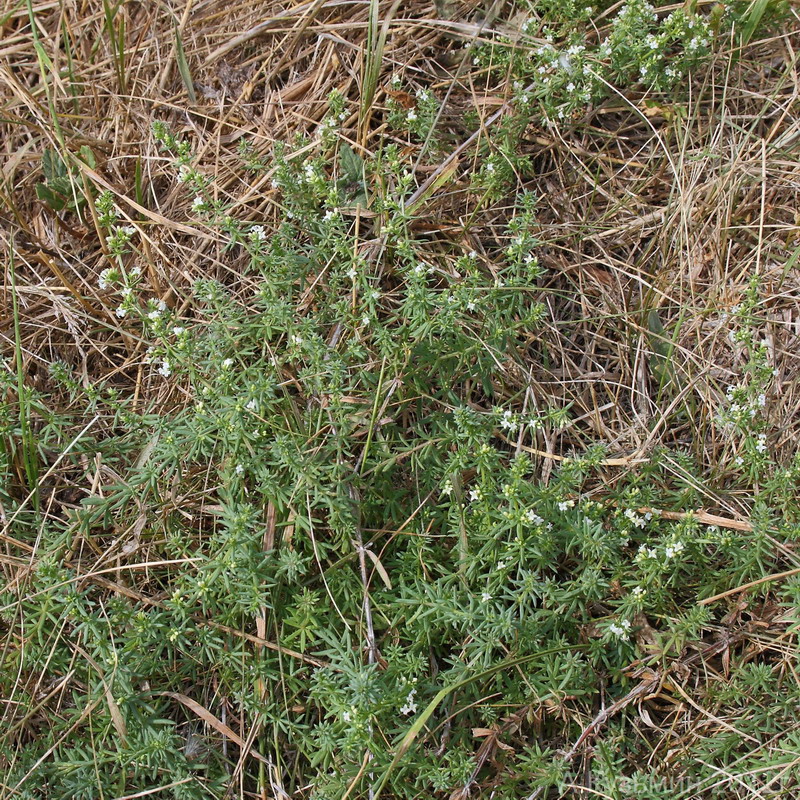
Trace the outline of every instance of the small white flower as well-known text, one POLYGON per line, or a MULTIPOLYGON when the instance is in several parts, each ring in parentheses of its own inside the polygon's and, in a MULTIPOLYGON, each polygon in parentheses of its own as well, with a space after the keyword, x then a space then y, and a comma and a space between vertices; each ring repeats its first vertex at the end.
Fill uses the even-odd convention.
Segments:
POLYGON ((514 419, 511 410, 506 409, 503 413, 499 423, 500 427, 511 432, 515 432, 519 427, 519 422, 514 419))
POLYGON ((127 313, 127 309, 126 309, 121 305, 116 308, 115 313, 118 318, 122 318, 125 317, 127 313))
POLYGON ((237 464, 235 468, 236 475, 240 475, 244 473, 244 468, 242 464, 237 464))
POLYGON ((506 563, 503 559, 497 563, 496 570, 498 571, 502 571, 506 569, 506 563))
POLYGON ((156 309, 152 311, 147 314, 148 319, 149 319, 153 322, 157 321, 161 315, 160 311, 156 309))
POLYGON ((174 326, 172 330, 174 335, 178 336, 182 335, 185 331, 185 328, 181 326, 174 326))
POLYGON ((185 164, 181 164, 178 171, 177 180, 179 183, 183 183, 189 180, 192 174, 192 171, 189 166, 185 164))
POLYGON ((481 595, 481 599, 484 603, 489 601, 492 599, 492 595, 488 592, 483 592, 481 595))
POLYGON ((765 453, 767 450, 766 438, 766 434, 758 434, 758 441, 755 446, 755 449, 760 453, 765 453))
POLYGON ((192 207, 195 211, 201 209, 204 205, 204 200, 202 196, 198 195, 194 199, 192 203, 192 207))
POLYGON ((629 620, 621 620, 619 624, 615 623, 611 623, 609 626, 609 632, 621 639, 626 640, 629 638, 629 633, 631 629, 631 624, 629 620))
POLYGON ((488 164, 487 162, 485 169, 487 173, 492 174, 494 173, 496 168, 495 167, 494 163, 490 162, 488 164))
POLYGON ((251 399, 245 406, 246 409, 250 411, 256 411, 258 407, 258 403, 255 399, 251 399))
POLYGON ((290 338, 290 342, 295 345, 298 346, 302 345, 303 341, 303 340, 300 336, 296 335, 292 335, 290 338))
POLYGON ((526 522, 537 526, 543 524, 544 521, 542 517, 535 513, 532 509, 528 509, 525 513, 523 518, 526 522))
POLYGON ((632 594, 635 598, 640 599, 646 595, 646 590, 643 586, 639 585, 633 588, 632 594))
POLYGON ((675 541, 665 547, 665 556, 668 558, 673 558, 681 553, 685 548, 684 542, 679 541, 675 541))
POLYGON ((648 547, 644 545, 641 545, 638 550, 634 561, 640 562, 648 558, 656 558, 657 554, 655 548, 648 547))
POLYGON ((571 508, 575 507, 575 501, 570 499, 566 500, 567 501, 562 501, 557 504, 560 511, 564 512, 571 508))
POLYGON ((351 280, 355 280, 357 276, 357 272, 355 268, 356 267, 351 267, 346 274, 351 280))
POLYGON ((249 233, 251 240, 258 242, 264 241, 266 237, 264 226, 260 225, 255 225, 251 228, 249 233))
POLYGON ((645 518, 644 518, 631 509, 626 509, 624 514, 636 527, 642 528, 645 526, 646 522, 645 518))
POLYGON ((739 467, 743 466, 744 462, 744 460, 742 456, 737 456, 734 460, 734 464, 739 467))
POLYGON ((338 212, 334 209, 328 209, 324 215, 324 219, 325 221, 329 221, 335 218, 338 212))
POLYGON ((575 91, 576 87, 574 83, 570 82, 567 86, 566 88, 569 93, 571 93, 575 91))
POLYGON ((171 374, 171 367, 170 363, 168 359, 163 359, 162 363, 157 372, 164 377, 169 377, 171 374))
POLYGON ((760 407, 765 407, 766 403, 766 397, 764 393, 760 393, 757 398, 757 402, 760 407))
POLYGON ((474 301, 469 301, 466 306, 469 311, 475 311, 476 305, 474 301))
POLYGON ((417 115, 415 110, 414 109, 410 109, 407 113, 406 117, 408 121, 413 121, 417 119, 417 115))
POLYGON ((227 358, 222 361, 222 367, 226 369, 232 366, 233 364, 233 359, 231 358, 227 358))
POLYGON ((351 720, 351 712, 348 710, 343 712, 342 717, 343 721, 348 722, 352 721, 351 720))
POLYGON ((481 487, 477 487, 469 492, 469 497, 471 501, 480 501, 482 498, 482 492, 480 488, 481 487))
POLYGON ((110 277, 117 271, 112 268, 108 268, 103 270, 102 270, 98 277, 98 284, 100 289, 103 290, 107 289, 110 285, 110 277))

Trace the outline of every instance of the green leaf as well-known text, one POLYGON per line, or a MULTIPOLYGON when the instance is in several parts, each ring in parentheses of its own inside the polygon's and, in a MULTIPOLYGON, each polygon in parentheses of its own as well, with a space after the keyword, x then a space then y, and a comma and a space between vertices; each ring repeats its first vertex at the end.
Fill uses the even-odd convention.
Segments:
POLYGON ((80 157, 84 162, 93 169, 97 168, 96 167, 96 159, 94 155, 92 150, 87 145, 83 145, 79 150, 80 157))
POLYGON ((188 95, 190 102, 194 104, 198 101, 182 41, 180 31, 176 25, 175 30, 176 59, 179 73, 188 95))
POLYGON ((54 211, 59 211, 64 209, 67 204, 67 199, 62 195, 55 192, 44 183, 36 183, 35 188, 37 198, 43 202, 54 211))
POLYGON ((340 171, 348 183, 363 182, 363 172, 364 164, 363 160, 353 149, 349 144, 345 144, 340 148, 339 155, 339 161, 340 171))
POLYGON ((64 162, 55 150, 51 148, 45 148, 42 155, 42 168, 47 184, 68 174, 67 168, 64 162))

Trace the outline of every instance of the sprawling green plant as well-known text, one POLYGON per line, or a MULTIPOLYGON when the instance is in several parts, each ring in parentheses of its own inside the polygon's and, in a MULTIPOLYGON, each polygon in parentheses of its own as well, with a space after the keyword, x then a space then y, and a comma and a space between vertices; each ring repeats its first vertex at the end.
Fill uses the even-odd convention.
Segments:
MULTIPOLYGON (((415 190, 409 159, 397 145, 387 145, 368 163, 336 135, 347 108, 336 94, 316 139, 278 148, 267 163, 244 143, 242 169, 271 174, 279 208, 277 222, 230 211, 187 143, 158 123, 153 127, 190 199, 193 220, 215 236, 237 276, 199 279, 180 304, 151 296, 130 254, 138 246, 136 227, 122 225, 110 194, 96 199, 110 260, 98 283, 139 354, 149 401, 121 396, 110 381, 90 385, 63 363, 52 364, 53 391, 68 395, 75 419, 51 414, 46 391, 26 398, 46 422, 38 438, 42 455, 59 448, 70 470, 93 458, 115 478, 70 516, 51 517, 20 500, 14 452, 2 451, 7 532, 22 544, 32 568, 0 595, 6 638, 0 681, 6 702, 28 709, 0 744, 4 785, 21 797, 96 798, 162 787, 160 797, 223 797, 235 771, 250 791, 323 798, 465 796, 478 781, 503 798, 568 794, 574 767, 571 749, 598 713, 600 693, 608 707, 645 685, 652 692, 689 647, 706 647, 719 614, 699 601, 779 570, 773 541, 796 538, 798 510, 792 494, 800 465, 778 466, 769 455, 770 422, 762 413, 773 377, 758 338, 758 280, 730 322, 750 361, 716 421, 731 443, 725 468, 733 486, 761 488, 751 530, 707 524, 689 512, 702 504, 697 466, 684 453, 664 451, 610 485, 606 453, 597 446, 564 461, 543 481, 530 455, 538 431, 556 432, 571 424, 569 407, 532 408, 523 377, 545 309, 538 253, 536 197, 523 192, 506 209, 504 237, 481 252, 433 242, 409 205, 415 190)), ((730 797, 731 785, 717 780, 719 769, 738 769, 757 787, 798 779, 797 684, 764 659, 742 663, 714 701, 751 708, 728 733, 686 746, 668 778, 644 771, 649 740, 623 708, 597 729, 592 789, 605 797, 730 797)), ((610 83, 638 74, 657 91, 674 85, 711 45, 710 23, 681 9, 658 17, 647 3, 631 2, 619 11, 608 39, 591 51, 576 38, 592 12, 553 10, 549 45, 510 49, 503 65, 495 47, 476 51, 479 63, 520 72, 527 104, 549 119, 566 119, 610 83)), ((505 127, 475 180, 476 189, 502 192, 492 173, 514 168, 512 130, 505 127)), ((433 94, 422 89, 415 109, 391 111, 419 140, 428 137, 439 109, 433 94)), ((2 404, 2 441, 20 441, 19 416, 2 404)), ((790 580, 779 587, 789 614, 800 584, 790 580)), ((7 365, 2 388, 12 390, 14 365, 7 365)))

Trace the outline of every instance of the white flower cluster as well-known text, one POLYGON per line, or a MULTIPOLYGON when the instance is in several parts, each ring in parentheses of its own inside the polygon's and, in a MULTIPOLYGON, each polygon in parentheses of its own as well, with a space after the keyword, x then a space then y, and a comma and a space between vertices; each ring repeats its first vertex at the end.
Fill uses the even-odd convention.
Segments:
POLYGON ((640 515, 632 509, 626 509, 623 515, 627 518, 638 528, 644 528, 647 523, 652 519, 652 513, 648 512, 643 515, 640 515))
POLYGON ((611 623, 608 628, 610 633, 620 639, 624 640, 628 640, 631 629, 631 621, 624 619, 619 622, 619 624, 615 623, 611 623))
POLYGON ((400 709, 400 713, 407 716, 416 712, 417 710, 417 705, 414 699, 417 690, 413 687, 409 692, 406 698, 405 703, 400 709))
POLYGON ((531 509, 529 509, 524 512, 523 519, 526 523, 536 526, 541 526, 544 522, 543 518, 537 514, 531 509))
POLYGON ((265 241, 266 237, 266 233, 265 229, 263 225, 255 225, 250 228, 249 234, 249 238, 253 243, 257 244, 265 241))
POLYGON ((683 552, 685 548, 685 544, 679 540, 675 540, 665 546, 665 555, 667 559, 671 559, 683 552))
POLYGON ((637 563, 641 563, 648 559, 657 559, 657 553, 656 549, 645 545, 641 545, 638 550, 634 560, 637 563))
POLYGON ((400 713, 407 716, 416 712, 417 710, 417 704, 414 698, 417 694, 417 690, 415 686, 417 679, 413 677, 410 681, 402 675, 401 678, 401 684, 411 684, 411 686, 406 697, 404 705, 400 709, 400 713))
POLYGON ((332 136, 332 135, 347 118, 347 113, 344 110, 337 115, 328 115, 323 119, 318 128, 319 135, 325 140, 332 136))
POLYGON ((519 428, 520 424, 518 419, 511 410, 507 409, 502 412, 499 424, 501 428, 512 433, 516 432, 519 428))
POLYGON ((147 317, 151 322, 155 322, 160 319, 162 315, 167 309, 167 305, 163 299, 159 299, 155 307, 151 311, 147 313, 147 317))
POLYGON ((98 277, 98 285, 101 290, 107 290, 115 281, 119 280, 120 276, 119 270, 114 267, 108 268, 101 271, 98 277))
POLYGON ((112 254, 119 257, 125 254, 128 250, 127 246, 130 241, 136 232, 136 229, 130 225, 124 226, 114 226, 106 237, 106 243, 109 249, 112 254))

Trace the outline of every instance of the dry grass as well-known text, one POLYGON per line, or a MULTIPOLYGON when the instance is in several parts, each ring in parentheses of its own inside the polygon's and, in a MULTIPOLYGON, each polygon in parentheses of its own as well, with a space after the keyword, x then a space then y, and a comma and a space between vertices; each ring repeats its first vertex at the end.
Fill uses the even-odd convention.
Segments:
MULTIPOLYGON (((717 468, 729 446, 712 423, 731 380, 747 357, 728 337, 724 314, 742 299, 752 272, 759 274, 764 295, 759 311, 777 378, 766 412, 782 434, 768 445, 780 463, 795 455, 800 432, 800 217, 800 89, 796 31, 751 44, 745 58, 733 61, 724 54, 692 87, 689 103, 652 106, 644 96, 617 93, 603 106, 559 129, 526 130, 524 146, 536 168, 526 187, 539 195, 548 309, 547 327, 533 335, 528 355, 508 353, 503 391, 510 396, 527 389, 531 406, 573 403, 573 422, 561 435, 543 434, 539 443, 545 477, 556 458, 604 441, 615 457, 639 462, 660 443, 692 452, 707 469, 707 510, 734 519, 747 518, 754 497, 726 491, 725 473, 717 468), (669 368, 669 380, 653 379, 660 362, 669 368)), ((178 386, 150 383, 140 365, 144 344, 122 328, 96 283, 107 263, 103 234, 95 224, 53 212, 36 198, 43 152, 91 147, 97 168, 83 167, 83 181, 113 191, 124 214, 141 234, 140 260, 148 292, 185 311, 188 285, 202 275, 247 290, 223 241, 192 223, 185 194, 176 187, 149 131, 157 117, 193 140, 202 171, 219 176, 215 189, 257 221, 278 219, 268 173, 250 183, 239 167, 238 142, 245 136, 268 158, 273 142, 314 130, 326 109, 326 97, 335 86, 358 108, 365 69, 369 5, 345 0, 312 0, 293 6, 222 2, 126 3, 118 9, 113 26, 123 26, 124 50, 115 53, 101 4, 74 1, 34 3, 35 38, 25 6, 7 1, 0 12, 1 233, 5 267, 0 298, 0 356, 15 359, 15 322, 10 265, 15 266, 21 355, 26 384, 50 390, 49 363, 65 360, 85 382, 107 381, 139 403, 155 397, 166 407, 186 402, 178 386)), ((460 145, 458 119, 465 109, 476 107, 487 120, 510 94, 508 84, 487 85, 486 76, 464 63, 462 44, 485 34, 480 7, 471 2, 446 2, 440 6, 379 3, 379 18, 388 28, 373 106, 345 124, 353 145, 368 158, 386 131, 381 123, 389 77, 399 71, 416 87, 432 87, 449 97, 439 125, 451 150, 460 145)), ((500 244, 509 214, 502 207, 485 214, 469 190, 470 152, 466 153, 453 182, 425 207, 433 237, 484 253, 500 244)), ((78 471, 53 452, 43 489, 47 514, 62 515, 115 478, 106 466, 86 463, 78 471)), ((730 723, 688 701, 659 712, 657 752, 730 723)), ((782 651, 783 626, 775 610, 765 607, 761 620, 752 615, 752 654, 771 649, 777 659, 795 657, 782 651)), ((3 569, 6 582, 13 585, 27 568, 23 553, 6 543, 3 569)), ((418 183, 424 182, 438 162, 427 155, 418 163, 418 183)), ((792 549, 785 550, 790 567, 798 562, 792 549)), ((17 462, 19 482, 24 485, 24 464, 17 462)))

